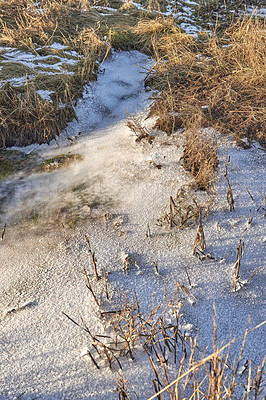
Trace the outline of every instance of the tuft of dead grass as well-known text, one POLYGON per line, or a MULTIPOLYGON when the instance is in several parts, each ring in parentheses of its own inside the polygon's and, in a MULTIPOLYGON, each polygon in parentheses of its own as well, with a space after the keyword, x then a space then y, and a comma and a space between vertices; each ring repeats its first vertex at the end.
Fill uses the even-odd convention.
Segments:
MULTIPOLYGON (((56 22, 53 15, 51 7, 49 8, 44 8, 42 12, 37 11, 39 8, 34 1, 30 0, 26 1, 20 0, 12 0, 8 2, 1 0, 0 5, 1 14, 0 23, 1 28, 0 39, 0 43, 11 46, 18 46, 26 48, 31 48, 36 43, 45 44, 49 39, 49 32, 52 32, 56 26, 56 22)), ((42 2, 42 6, 44 7, 44 2, 42 2)), ((59 7, 58 3, 56 3, 58 8, 59 7)))
POLYGON ((169 50, 173 42, 180 46, 184 46, 193 41, 191 36, 182 34, 181 30, 176 24, 174 18, 168 18, 159 16, 153 19, 149 19, 145 18, 141 19, 136 26, 132 28, 132 32, 137 36, 138 40, 138 46, 142 51, 150 53, 154 56, 159 60, 161 56, 167 55, 167 50, 169 50))
POLYGON ((215 171, 218 165, 218 145, 214 137, 213 139, 209 133, 209 135, 198 130, 188 130, 186 133, 186 140, 182 159, 184 168, 190 172, 194 176, 195 180, 196 187, 202 190, 206 190, 210 193, 215 193, 215 171))
POLYGON ((231 400, 235 398, 240 398, 244 400, 262 398, 265 387, 265 366, 266 356, 258 366, 252 366, 251 360, 247 360, 243 366, 242 358, 245 345, 248 334, 264 325, 266 320, 252 329, 247 328, 244 335, 242 336, 243 340, 237 356, 231 362, 231 345, 242 337, 232 339, 227 344, 218 346, 217 333, 217 329, 215 319, 215 307, 214 305, 213 326, 213 352, 207 356, 198 350, 197 338, 190 339, 190 349, 188 350, 189 356, 186 361, 186 353, 177 363, 176 378, 171 377, 170 373, 163 362, 162 358, 158 356, 160 363, 158 367, 152 359, 151 361, 156 377, 155 394, 147 400, 171 398, 171 400, 188 399, 224 399, 231 400), (247 374, 243 373, 247 370, 247 374))
POLYGON ((66 125, 68 121, 72 120, 76 114, 71 104, 66 104, 61 108, 59 102, 56 107, 51 103, 42 99, 38 94, 33 85, 26 85, 26 91, 22 93, 17 92, 16 89, 9 84, 5 84, 0 90, 0 147, 4 148, 15 145, 27 145, 35 142, 40 143, 48 142, 56 137, 66 125))

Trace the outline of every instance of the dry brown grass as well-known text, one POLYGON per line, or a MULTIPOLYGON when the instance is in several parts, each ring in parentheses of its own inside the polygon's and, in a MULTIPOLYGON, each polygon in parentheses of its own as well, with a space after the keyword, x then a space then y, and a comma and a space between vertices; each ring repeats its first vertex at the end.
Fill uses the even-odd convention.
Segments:
POLYGON ((150 135, 150 134, 146 128, 143 124, 140 117, 136 116, 137 115, 132 115, 131 117, 130 115, 127 121, 127 125, 132 132, 136 135, 136 142, 139 142, 143 140, 147 140, 148 143, 151 144, 153 143, 154 137, 155 136, 150 135))
POLYGON ((0 35, 0 43, 2 44, 25 48, 35 48, 36 44, 43 45, 51 44, 55 40, 66 41, 84 28, 92 27, 101 19, 96 10, 93 10, 88 1, 66 1, 44 0, 37 3, 32 0, 12 0, 8 1, 0 0, 0 24, 1 28, 0 35), (82 12, 85 6, 88 13, 82 12))
MULTIPOLYGON (((72 101, 82 95, 84 83, 95 79, 98 66, 95 60, 101 60, 108 55, 109 48, 100 38, 97 31, 89 26, 95 23, 95 14, 93 10, 86 12, 85 17, 82 8, 87 2, 77 2, 42 0, 40 5, 36 4, 31 0, 25 1, 21 0, 8 2, 0 0, 0 24, 2 28, 0 32, 0 43, 18 48, 25 48, 34 53, 36 46, 41 45, 44 53, 51 51, 47 46, 57 40, 67 46, 77 51, 80 56, 77 68, 72 76, 62 72, 52 74, 39 74, 34 70, 34 79, 18 89, 8 84, 0 88, 0 148, 15 145, 25 145, 35 142, 41 143, 48 142, 59 134, 69 121, 75 116, 72 101), (36 89, 47 89, 56 92, 51 95, 53 102, 43 100, 37 93, 36 89), (78 20, 78 26, 74 25, 78 20)), ((64 52, 58 50, 58 57, 64 56, 64 52)))
POLYGON ((189 227, 194 227, 198 220, 199 216, 198 208, 192 198, 191 194, 185 187, 181 187, 174 198, 171 195, 167 205, 163 211, 162 216, 157 221, 157 226, 162 226, 166 224, 172 228, 176 228, 182 230, 189 227))
MULTIPOLYGON (((1 44, 31 48, 35 43, 46 44, 52 31, 56 28, 56 21, 51 8, 45 8, 45 12, 39 13, 37 7, 32 0, 28 1, 20 0, 12 0, 8 2, 1 0, 0 5, 1 16, 0 21, 1 26, 0 41, 1 44)), ((59 7, 59 3, 53 3, 59 7)))
POLYGON ((173 43, 180 48, 188 46, 195 40, 191 36, 182 34, 181 29, 176 25, 175 21, 171 18, 159 17, 154 18, 156 19, 143 19, 139 21, 136 27, 132 28, 132 32, 136 35, 138 44, 137 43, 137 47, 143 51, 151 53, 159 61, 161 56, 167 55, 168 57, 168 52, 171 47, 173 43))
POLYGON ((247 337, 248 334, 264 325, 266 320, 251 330, 247 329, 243 336, 243 341, 238 354, 232 362, 231 357, 231 345, 241 338, 232 339, 229 343, 218 345, 216 324, 213 316, 214 324, 213 347, 213 353, 207 356, 199 351, 197 342, 197 338, 190 340, 189 358, 185 356, 177 361, 176 379, 172 379, 171 375, 159 356, 160 365, 156 367, 154 362, 151 360, 155 373, 157 385, 154 385, 156 394, 150 397, 148 400, 159 399, 182 400, 180 399, 216 400, 220 399, 231 400, 235 398, 240 398, 244 400, 252 399, 257 400, 263 398, 263 393, 265 389, 265 365, 266 357, 262 360, 261 364, 253 367, 250 359, 242 366, 242 357, 247 337))
POLYGON ((186 140, 182 159, 184 168, 190 172, 194 176, 195 180, 195 186, 199 189, 206 190, 210 193, 215 193, 215 171, 218 165, 218 145, 214 137, 213 139, 210 134, 203 133, 198 129, 193 130, 189 129, 186 133, 186 140))
POLYGON ((234 135, 255 138, 265 144, 266 140, 266 109, 265 105, 266 97, 265 93, 266 75, 266 46, 265 21, 252 17, 245 17, 233 24, 219 38, 215 33, 211 35, 201 35, 201 39, 197 41, 185 34, 175 33, 159 40, 153 53, 157 56, 157 63, 148 79, 148 83, 162 92, 153 107, 153 113, 159 115, 158 127, 171 133, 171 127, 174 123, 178 126, 188 127, 197 114, 202 126, 214 126, 225 132, 233 132, 234 135), (184 36, 181 41, 175 38, 184 36))
POLYGON ((67 102, 64 107, 60 107, 60 103, 56 106, 48 101, 43 100, 38 94, 33 85, 26 85, 26 89, 24 93, 18 93, 11 85, 7 84, 0 89, 0 147, 27 145, 35 142, 40 143, 48 142, 56 137, 66 125, 68 121, 72 119, 75 115, 72 105, 67 102))

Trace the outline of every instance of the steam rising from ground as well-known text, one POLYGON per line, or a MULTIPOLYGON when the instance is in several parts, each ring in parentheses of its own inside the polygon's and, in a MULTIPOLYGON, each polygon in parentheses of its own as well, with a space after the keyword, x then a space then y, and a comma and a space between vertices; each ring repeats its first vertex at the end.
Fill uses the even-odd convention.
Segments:
POLYGON ((62 154, 80 154, 83 159, 66 168, 48 173, 18 174, 15 178, 2 182, 0 198, 1 202, 1 211, 0 224, 11 223, 26 216, 31 216, 35 214, 48 214, 59 207, 68 207, 70 211, 77 206, 82 206, 107 205, 111 202, 116 202, 126 189, 125 182, 121 183, 117 171, 123 173, 123 163, 132 163, 132 173, 135 174, 133 165, 138 162, 131 153, 134 143, 128 128, 119 120, 124 120, 128 113, 133 113, 144 108, 149 103, 149 93, 144 90, 144 72, 142 68, 149 68, 149 61, 148 57, 138 52, 122 52, 115 55, 103 65, 97 82, 86 88, 83 98, 78 101, 76 108, 78 120, 73 121, 57 140, 52 141, 51 145, 34 145, 24 148, 25 153, 36 152, 40 157, 39 161, 62 154))

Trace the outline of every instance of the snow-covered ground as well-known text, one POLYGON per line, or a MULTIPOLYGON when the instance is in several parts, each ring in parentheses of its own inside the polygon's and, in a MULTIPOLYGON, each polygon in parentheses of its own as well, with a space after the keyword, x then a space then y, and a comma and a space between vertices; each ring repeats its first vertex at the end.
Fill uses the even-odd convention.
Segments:
MULTIPOLYGON (((180 318, 180 328, 189 335, 198 335, 200 348, 212 348, 212 310, 214 302, 217 313, 218 342, 243 334, 250 316, 250 329, 265 320, 265 220, 263 208, 257 211, 265 196, 265 151, 255 143, 247 150, 237 147, 227 139, 221 147, 216 200, 208 219, 203 221, 207 250, 217 260, 209 259, 201 261, 191 254, 197 227, 180 231, 165 226, 159 227, 157 222, 169 200, 182 186, 202 205, 208 200, 206 194, 189 189, 191 178, 181 165, 182 147, 182 133, 171 136, 156 131, 153 143, 136 143, 134 135, 126 125, 127 113, 138 112, 144 124, 150 129, 153 121, 145 120, 149 103, 149 93, 144 91, 143 68, 150 68, 150 59, 137 52, 120 52, 104 63, 98 81, 89 88, 77 105, 78 121, 71 122, 66 131, 53 144, 25 148, 25 153, 34 150, 44 157, 65 153, 81 154, 84 159, 64 169, 46 174, 19 175, 2 184, 1 193, 14 186, 2 200, 5 213, 1 215, 1 224, 7 223, 5 235, 0 244, 1 269, 0 288, 0 363, 1 367, 0 388, 0 399, 81 399, 110 400, 118 398, 115 382, 117 374, 104 365, 98 371, 86 354, 89 343, 88 335, 63 316, 62 311, 80 323, 80 314, 94 334, 104 334, 96 305, 85 284, 83 269, 87 269, 93 283, 94 276, 84 234, 88 236, 97 257, 99 269, 104 267, 109 271, 110 289, 115 300, 118 290, 135 292, 144 311, 149 309, 153 295, 155 304, 163 302, 164 292, 174 293, 178 281, 186 285, 197 300, 193 303, 189 301, 180 318), (239 240, 246 227, 250 212, 252 220, 244 236, 245 250, 241 263, 240 279, 243 283, 259 268, 257 274, 238 291, 234 293, 233 274, 239 240), (235 201, 235 210, 230 212, 226 200, 227 184, 224 177, 226 149, 230 158, 228 173, 235 201), (123 273, 123 258, 125 254, 138 255, 138 263, 129 267, 127 272, 123 273), (36 222, 25 217, 37 213, 41 216, 36 222), (67 222, 77 219, 76 228, 70 229, 67 222), (153 263, 157 261, 159 271, 157 275, 153 263), (151 235, 146 237, 148 223, 151 235), (192 286, 188 285, 187 270, 192 286)), ((142 400, 146 399, 154 393, 152 385, 153 375, 145 353, 139 349, 134 361, 124 359, 122 373, 142 400)), ((249 335, 243 357, 243 363, 250 357, 255 365, 262 361, 265 351, 265 325, 249 335)), ((96 292, 100 292, 102 283, 94 282, 96 292)), ((169 370, 175 379, 175 367, 170 365, 169 370)))

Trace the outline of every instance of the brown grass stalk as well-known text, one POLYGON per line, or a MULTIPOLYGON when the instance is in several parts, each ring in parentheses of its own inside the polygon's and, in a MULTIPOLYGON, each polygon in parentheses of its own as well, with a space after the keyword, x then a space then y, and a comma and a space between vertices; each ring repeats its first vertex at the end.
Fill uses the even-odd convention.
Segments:
MULTIPOLYGON (((164 392, 174 385, 178 383, 184 378, 188 377, 190 373, 194 374, 201 366, 204 366, 215 357, 217 357, 221 355, 223 351, 229 347, 234 343, 243 337, 244 337, 259 328, 266 324, 266 320, 265 320, 253 328, 245 332, 245 334, 238 337, 234 339, 231 339, 227 344, 222 346, 219 348, 214 352, 208 356, 195 363, 195 365, 191 366, 188 370, 180 375, 168 385, 163 388, 158 392, 154 395, 148 398, 150 399, 147 400, 152 400, 156 398, 156 397, 164 392)), ((262 365, 264 365, 265 361, 264 361, 262 365)))
POLYGON ((197 247, 200 246, 201 250, 204 250, 206 246, 205 237, 203 228, 202 217, 202 211, 199 207, 199 222, 197 230, 193 248, 193 256, 194 254, 195 256, 197 247))
POLYGON ((99 273, 98 275, 97 264, 97 260, 95 254, 96 253, 92 251, 89 239, 87 235, 85 235, 86 243, 87 241, 88 248, 91 258, 93 266, 93 268, 96 280, 98 281, 100 278, 99 273))
POLYGON ((239 244, 237 250, 237 260, 235 264, 235 273, 234 286, 236 292, 238 282, 240 277, 239 275, 241 260, 244 253, 245 247, 243 240, 243 238, 247 230, 247 227, 242 234, 241 239, 240 237, 239 244))
POLYGON ((225 174, 224 175, 227 182, 228 187, 227 194, 227 202, 229 206, 230 211, 233 211, 234 209, 234 199, 232 190, 228 176, 228 163, 230 162, 230 158, 226 157, 225 172, 225 174))

